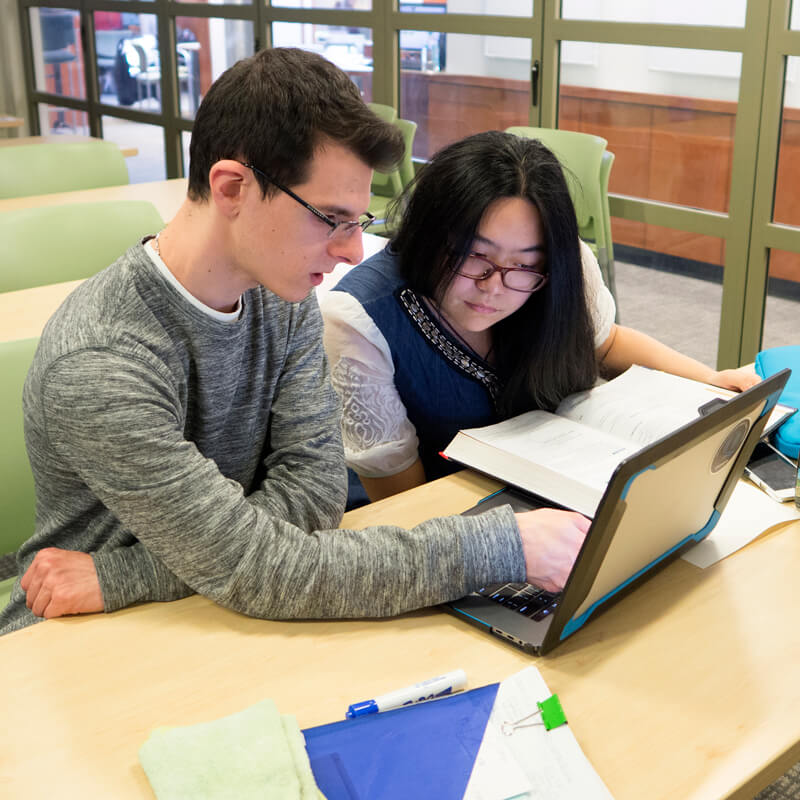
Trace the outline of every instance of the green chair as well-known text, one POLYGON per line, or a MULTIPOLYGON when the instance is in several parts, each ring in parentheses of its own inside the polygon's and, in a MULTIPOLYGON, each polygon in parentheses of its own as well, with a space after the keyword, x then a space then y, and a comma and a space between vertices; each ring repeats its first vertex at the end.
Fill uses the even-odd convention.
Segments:
POLYGON ((510 133, 524 137, 538 139, 554 153, 565 168, 565 174, 575 209, 580 236, 588 242, 597 257, 604 280, 616 301, 610 218, 608 203, 608 181, 614 156, 606 151, 607 141, 599 136, 565 130, 520 126, 505 129, 510 133))
POLYGON ((0 199, 29 196, 125 184, 130 182, 125 160, 118 146, 113 142, 102 140, 49 142, 33 144, 13 145, 0 148, 0 199))
MULTIPOLYGON (((33 534, 35 518, 35 500, 34 483, 25 448, 23 431, 22 388, 38 342, 38 338, 0 343, 0 412, 3 422, 0 426, 0 508, 2 512, 2 524, 0 528, 0 556, 12 553, 33 534)), ((15 578, 0 581, 0 610, 6 606, 15 578)))
POLYGON ((387 122, 394 123, 397 119, 397 110, 392 106, 371 102, 366 104, 373 112, 383 120, 387 122))
POLYGON ((158 232, 164 224, 156 208, 147 201, 118 201, 105 203, 80 203, 36 207, 0 213, 0 239, 3 243, 4 256, 0 264, 0 291, 4 292, 90 277, 113 262, 141 237, 158 232))
POLYGON ((394 124, 399 128, 403 136, 405 150, 403 158, 399 166, 390 173, 374 172, 371 188, 372 195, 369 207, 369 211, 376 217, 376 221, 370 228, 370 233, 388 233, 386 218, 389 205, 397 198, 414 177, 414 168, 412 159, 413 143, 418 124, 409 120, 397 119, 394 124))
POLYGON ((604 215, 605 242, 607 250, 607 261, 610 266, 608 273, 609 287, 616 300, 616 295, 613 264, 614 264, 613 237, 611 227, 611 220, 608 199, 608 190, 610 174, 615 157, 614 153, 607 150, 603 153, 601 165, 600 180, 601 198, 603 203, 604 215))

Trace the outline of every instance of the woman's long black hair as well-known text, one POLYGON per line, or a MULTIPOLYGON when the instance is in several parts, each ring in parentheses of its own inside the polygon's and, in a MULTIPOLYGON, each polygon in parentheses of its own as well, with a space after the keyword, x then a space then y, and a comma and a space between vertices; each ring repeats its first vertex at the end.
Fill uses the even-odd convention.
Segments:
POLYGON ((475 234, 488 207, 498 199, 509 197, 527 198, 538 210, 544 231, 549 280, 542 289, 534 293, 521 308, 492 327, 492 344, 496 367, 504 386, 496 400, 497 410, 504 418, 534 408, 553 410, 566 395, 591 387, 597 378, 593 330, 586 301, 576 217, 562 168, 555 156, 539 141, 497 131, 490 131, 470 136, 440 150, 423 168, 394 209, 399 225, 391 246, 399 253, 400 269, 410 288, 438 303, 455 276, 455 270, 472 249, 475 234))

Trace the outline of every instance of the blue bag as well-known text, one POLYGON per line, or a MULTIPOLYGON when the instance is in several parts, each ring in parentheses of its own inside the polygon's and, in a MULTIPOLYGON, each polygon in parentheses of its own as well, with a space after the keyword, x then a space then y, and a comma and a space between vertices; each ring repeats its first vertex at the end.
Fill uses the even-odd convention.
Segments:
MULTIPOLYGON (((796 408, 800 408, 800 346, 784 346, 767 349, 758 353, 755 360, 755 370, 763 378, 770 376, 785 368, 790 368, 792 372, 784 389, 779 398, 780 403, 796 408)), ((774 444, 784 454, 792 458, 797 459, 800 452, 800 411, 783 423, 773 435, 774 444)))

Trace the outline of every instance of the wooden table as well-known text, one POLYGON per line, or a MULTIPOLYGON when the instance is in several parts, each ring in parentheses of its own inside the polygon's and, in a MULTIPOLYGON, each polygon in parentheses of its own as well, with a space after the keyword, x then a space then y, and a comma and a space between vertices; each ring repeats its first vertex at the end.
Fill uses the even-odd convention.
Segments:
POLYGON ((16 198, 0 199, 0 213, 5 211, 51 205, 86 202, 108 202, 124 200, 145 200, 151 202, 157 209, 165 222, 172 220, 186 197, 187 181, 186 177, 159 181, 132 184, 16 198))
POLYGON ((0 342, 39 337, 44 325, 71 291, 81 284, 82 280, 67 282, 8 292, 0 292, 0 342))
MULTIPOLYGON (((0 129, 15 129, 24 126, 24 119, 17 117, 4 114, 0 114, 0 129)), ((11 139, 12 142, 18 142, 20 139, 11 139)), ((6 140, 0 140, 1 142, 6 140)))
MULTIPOLYGON (((97 139, 95 137, 76 135, 50 134, 45 135, 0 139, 0 146, 15 146, 48 143, 62 143, 66 141, 91 141, 97 139)), ((133 146, 128 146, 120 145, 120 151, 124 157, 132 157, 138 155, 138 148, 133 146)))
MULTIPOLYGON (((704 572, 679 559, 544 658, 534 659, 437 609, 381 621, 275 622, 247 619, 196 596, 176 603, 142 605, 112 614, 50 621, 0 638, 0 662, 3 666, 0 796, 50 796, 152 798, 149 786, 137 760, 137 750, 155 726, 190 724, 223 716, 270 696, 303 727, 342 718, 348 703, 459 667, 466 669, 470 688, 499 680, 534 662, 552 690, 560 695, 575 736, 616 800, 717 800, 726 796, 746 800, 800 759, 800 687, 796 667, 800 650, 800 590, 800 524, 791 524, 766 535, 704 572)), ((489 479, 462 473, 346 514, 345 524, 354 527, 384 522, 412 525, 431 515, 461 511, 496 486, 489 479)))
MULTIPOLYGON (((40 335, 44 325, 64 300, 83 280, 65 282, 7 292, 0 292, 0 342, 35 337, 40 335)), ((322 285, 316 289, 318 296, 329 289, 350 269, 350 265, 340 264, 335 268, 334 272, 326 275, 322 285)), ((365 258, 381 249, 387 240, 381 237, 363 234, 365 258)), ((54 196, 78 195, 109 191, 103 188, 86 192, 74 192, 54 196)), ((2 212, 4 203, 13 201, 0 201, 0 213, 2 212)), ((165 219, 172 216, 159 209, 165 219)), ((118 190, 129 187, 111 187, 118 190)), ((50 198, 50 194, 37 199, 50 198)), ((138 186, 146 186, 149 184, 138 184, 138 186)))
MULTIPOLYGON (((183 178, 160 181, 125 185, 0 200, 0 212, 49 205, 88 202, 108 202, 122 200, 145 200, 151 202, 165 221, 172 219, 186 197, 187 180, 183 178)), ((81 281, 68 282, 4 293, 0 293, 0 341, 33 337, 39 335, 45 323, 65 298, 81 281)))

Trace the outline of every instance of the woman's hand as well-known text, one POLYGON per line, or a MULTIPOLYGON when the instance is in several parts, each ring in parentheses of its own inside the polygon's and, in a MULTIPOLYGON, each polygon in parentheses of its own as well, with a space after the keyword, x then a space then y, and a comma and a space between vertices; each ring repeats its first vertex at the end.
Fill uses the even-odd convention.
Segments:
POLYGON ((735 369, 730 369, 714 372, 712 378, 709 382, 719 387, 740 392, 752 387, 761 381, 761 379, 751 366, 746 366, 735 369))

